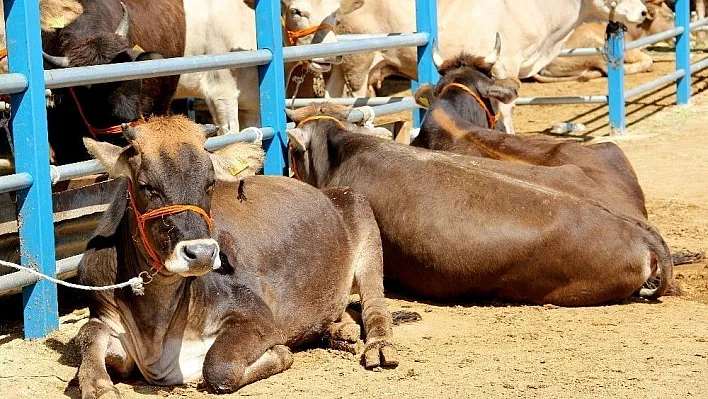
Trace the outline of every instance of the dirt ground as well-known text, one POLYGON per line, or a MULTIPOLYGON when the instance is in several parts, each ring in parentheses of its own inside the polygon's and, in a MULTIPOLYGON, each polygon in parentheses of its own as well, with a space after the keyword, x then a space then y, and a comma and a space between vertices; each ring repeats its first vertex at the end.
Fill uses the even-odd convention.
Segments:
MULTIPOLYGON (((708 397, 708 263, 704 262, 675 268, 686 296, 665 298, 658 303, 629 303, 588 308, 459 304, 443 305, 391 298, 388 302, 391 310, 409 310, 421 313, 422 321, 393 328, 401 362, 395 370, 365 371, 354 355, 323 349, 311 349, 297 352, 291 370, 251 385, 230 397, 250 396, 274 398, 499 398, 592 398, 601 397, 624 398, 708 397)), ((702 92, 708 85, 708 71, 695 77, 693 105, 675 108, 672 88, 655 92, 628 104, 628 137, 617 140, 633 163, 646 194, 650 218, 674 250, 708 251, 708 154, 708 94, 702 92)), ((61 329, 46 339, 30 342, 22 340, 16 300, 1 302, 0 347, 0 398, 79 398, 78 388, 71 384, 79 359, 71 340, 88 315, 85 308, 63 310, 61 329)), ((597 137, 607 133, 606 107, 591 105, 517 106, 515 120, 519 133, 542 132, 555 122, 572 120, 586 123, 588 136, 597 137)), ((167 388, 151 387, 138 380, 117 384, 125 398, 171 397, 210 398, 199 386, 167 388)), ((552 84, 524 83, 521 96, 540 95, 604 94, 606 82, 602 79, 593 82, 552 84)), ((653 73, 627 77, 628 88, 672 70, 674 61, 660 54, 653 73)))

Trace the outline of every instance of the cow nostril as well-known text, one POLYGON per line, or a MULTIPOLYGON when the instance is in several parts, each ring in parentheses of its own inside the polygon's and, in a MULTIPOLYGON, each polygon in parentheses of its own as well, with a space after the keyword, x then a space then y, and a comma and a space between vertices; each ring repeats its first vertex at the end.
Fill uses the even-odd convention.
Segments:
POLYGON ((646 11, 642 11, 641 15, 642 17, 646 17, 647 16, 647 12, 646 11))
POLYGON ((201 244, 195 244, 187 245, 183 246, 182 251, 185 257, 188 261, 201 260, 208 260, 214 258, 217 246, 216 244, 201 244))

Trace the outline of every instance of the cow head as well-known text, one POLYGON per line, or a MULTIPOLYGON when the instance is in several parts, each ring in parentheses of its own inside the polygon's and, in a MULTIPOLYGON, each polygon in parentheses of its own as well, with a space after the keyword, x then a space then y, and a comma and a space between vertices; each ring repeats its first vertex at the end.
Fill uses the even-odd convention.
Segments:
MULTIPOLYGON (((289 46, 337 42, 335 29, 337 22, 337 15, 349 13, 363 6, 364 0, 281 0, 281 10, 284 44, 289 46)), ((308 65, 313 72, 326 72, 330 70, 332 64, 341 62, 341 57, 311 59, 308 65)), ((255 0, 244 0, 249 7, 255 8, 255 0)))
POLYGON ((439 98, 444 98, 446 102, 445 108, 454 108, 447 111, 453 111, 469 122, 482 127, 504 131, 504 127, 501 123, 491 122, 495 117, 492 106, 492 100, 509 103, 517 98, 520 85, 518 80, 513 78, 501 79, 493 79, 491 71, 499 56, 501 49, 501 41, 500 36, 497 32, 495 47, 486 57, 478 57, 463 53, 454 58, 444 61, 437 56, 433 57, 441 77, 437 85, 423 84, 414 95, 416 102, 424 108, 432 108, 439 98))
POLYGON ((647 12, 646 20, 639 25, 639 27, 646 32, 645 35, 651 35, 675 28, 675 20, 673 12, 665 2, 664 0, 651 0, 646 2, 647 12))
POLYGON ((219 246, 209 225, 212 196, 216 182, 237 182, 248 176, 254 175, 262 166, 264 153, 260 146, 237 142, 211 154, 204 149, 205 129, 182 115, 166 117, 154 117, 136 127, 124 126, 124 134, 129 143, 125 148, 85 137, 84 144, 92 156, 100 162, 112 178, 125 177, 131 179, 128 185, 135 209, 125 211, 132 231, 139 231, 136 227, 138 215, 146 215, 152 211, 172 206, 197 207, 146 219, 143 234, 136 245, 144 238, 148 245, 142 244, 143 250, 149 245, 167 272, 187 276, 200 275, 220 267, 219 246))
POLYGON ((637 24, 643 22, 647 15, 647 8, 642 0, 583 0, 583 6, 588 16, 599 18, 603 20, 611 20, 621 22, 625 24, 637 24))
MULTIPOLYGON (((287 115, 299 127, 287 130, 292 169, 297 178, 317 187, 322 187, 322 182, 317 179, 323 177, 317 173, 318 165, 313 165, 313 159, 323 160, 328 158, 328 154, 314 154, 310 149, 327 152, 327 146, 326 142, 330 133, 335 134, 342 131, 354 132, 386 139, 391 138, 391 132, 382 127, 361 126, 348 122, 350 109, 344 106, 324 102, 322 103, 314 103, 296 110, 284 109, 287 115)), ((319 170, 323 169, 321 164, 319 170)))

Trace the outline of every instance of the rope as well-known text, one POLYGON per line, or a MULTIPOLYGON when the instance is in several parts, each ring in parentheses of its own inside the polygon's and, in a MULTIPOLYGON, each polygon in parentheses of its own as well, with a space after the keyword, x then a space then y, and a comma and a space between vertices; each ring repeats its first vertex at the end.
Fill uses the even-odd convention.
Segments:
POLYGON ((374 108, 370 106, 366 105, 355 108, 361 112, 363 116, 362 121, 364 126, 369 127, 374 127, 373 122, 376 116, 374 108))
POLYGON ((31 268, 0 260, 0 265, 6 266, 31 273, 41 279, 45 279, 56 284, 62 285, 70 288, 87 291, 103 291, 119 289, 130 286, 135 295, 144 295, 144 286, 153 281, 153 276, 158 272, 156 271, 152 274, 146 271, 140 272, 138 276, 132 278, 125 282, 106 286, 90 286, 71 283, 48 276, 37 271, 31 268))
POLYGON ((256 137, 252 142, 252 144, 259 144, 262 142, 263 138, 263 133, 262 129, 254 126, 255 127, 249 127, 244 129, 239 133, 243 134, 246 133, 250 131, 255 133, 256 137))

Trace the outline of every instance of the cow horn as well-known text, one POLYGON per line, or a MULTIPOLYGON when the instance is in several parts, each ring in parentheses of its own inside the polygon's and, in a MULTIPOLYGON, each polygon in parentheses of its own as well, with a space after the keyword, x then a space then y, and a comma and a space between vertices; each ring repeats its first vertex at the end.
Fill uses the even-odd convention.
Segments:
POLYGON ((137 130, 133 127, 126 123, 122 123, 121 126, 122 132, 124 136, 128 141, 132 141, 136 140, 138 136, 137 134, 137 130))
POLYGON ((64 68, 69 67, 69 61, 67 57, 63 56, 54 56, 50 55, 43 51, 42 50, 43 57, 47 62, 53 66, 61 68, 64 68))
POLYGON ((437 48, 438 47, 434 47, 432 53, 432 55, 433 63, 439 71, 444 61, 437 48))
POLYGON ((491 53, 484 58, 485 67, 489 68, 493 67, 499 58, 501 46, 501 39, 499 34, 497 31, 495 39, 495 46, 491 53))
POLYGON ((115 34, 124 38, 126 38, 128 34, 129 28, 129 11, 127 6, 121 1, 121 6, 123 10, 123 18, 120 23, 116 29, 115 34))

